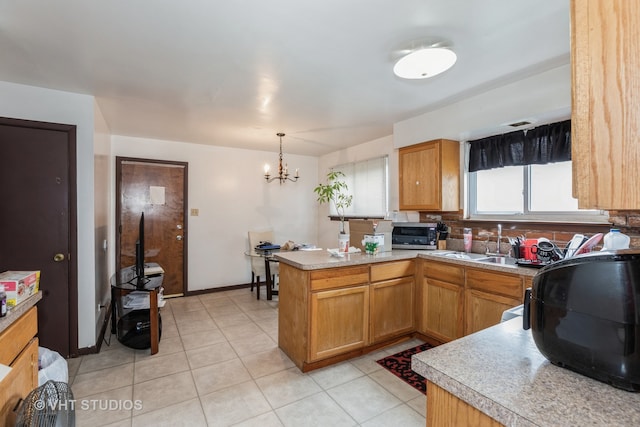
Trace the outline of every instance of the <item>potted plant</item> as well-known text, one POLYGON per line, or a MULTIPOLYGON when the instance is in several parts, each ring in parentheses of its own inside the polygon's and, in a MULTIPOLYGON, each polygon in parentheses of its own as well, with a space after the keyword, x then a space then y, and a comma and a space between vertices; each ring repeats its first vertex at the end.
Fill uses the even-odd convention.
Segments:
POLYGON ((341 178, 346 177, 343 172, 330 170, 327 174, 327 183, 318 185, 314 190, 317 195, 317 201, 321 203, 333 203, 337 213, 340 218, 340 234, 339 238, 341 251, 344 249, 345 236, 346 238, 346 248, 348 251, 348 236, 345 231, 345 209, 351 206, 353 196, 348 193, 348 186, 341 178))

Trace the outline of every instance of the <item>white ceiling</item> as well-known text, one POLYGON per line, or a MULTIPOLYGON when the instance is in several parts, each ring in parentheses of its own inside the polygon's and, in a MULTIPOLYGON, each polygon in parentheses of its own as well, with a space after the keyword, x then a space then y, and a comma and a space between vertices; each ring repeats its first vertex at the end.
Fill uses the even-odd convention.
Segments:
POLYGON ((284 152, 299 154, 319 155, 393 134, 392 124, 510 81, 569 63, 569 0, 104 0, 1 0, 0 5, 0 80, 94 95, 113 134, 135 136, 273 151, 278 151, 277 132, 285 132, 284 152), (459 60, 452 69, 430 80, 404 81, 392 75, 394 57, 413 40, 436 36, 451 40, 459 60))

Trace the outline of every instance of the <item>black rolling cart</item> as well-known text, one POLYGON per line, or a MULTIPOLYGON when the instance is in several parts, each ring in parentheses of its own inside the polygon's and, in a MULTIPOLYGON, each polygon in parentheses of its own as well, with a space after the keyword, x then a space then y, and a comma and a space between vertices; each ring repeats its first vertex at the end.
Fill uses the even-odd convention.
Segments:
POLYGON ((158 303, 158 296, 161 292, 163 273, 158 273, 146 276, 140 281, 136 278, 132 267, 128 267, 113 275, 111 279, 111 331, 123 345, 136 349, 150 349, 151 354, 157 354, 161 336, 162 326, 160 307, 163 303, 158 303))

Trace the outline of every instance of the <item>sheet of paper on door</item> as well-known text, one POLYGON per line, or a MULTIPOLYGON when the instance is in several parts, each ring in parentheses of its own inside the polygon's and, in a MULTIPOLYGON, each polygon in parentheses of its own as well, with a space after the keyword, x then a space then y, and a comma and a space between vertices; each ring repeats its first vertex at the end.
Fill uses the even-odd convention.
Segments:
POLYGON ((164 205, 165 203, 165 187, 155 186, 150 186, 150 203, 153 205, 164 205))

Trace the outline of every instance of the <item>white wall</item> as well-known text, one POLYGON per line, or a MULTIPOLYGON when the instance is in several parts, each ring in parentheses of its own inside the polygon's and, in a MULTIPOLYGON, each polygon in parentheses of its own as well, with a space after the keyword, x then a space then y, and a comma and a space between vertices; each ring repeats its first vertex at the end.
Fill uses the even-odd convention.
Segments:
MULTIPOLYGON (((317 239, 317 215, 313 190, 318 172, 318 158, 286 154, 286 145, 284 157, 291 171, 299 168, 301 177, 298 182, 288 182, 282 185, 275 182, 267 184, 263 177, 263 165, 268 162, 274 171, 278 157, 277 153, 121 136, 112 136, 112 156, 117 156, 188 162, 188 209, 199 208, 199 216, 188 216, 188 290, 192 291, 248 283, 251 279, 249 259, 243 253, 249 249, 247 234, 248 230, 273 228, 278 244, 292 239, 296 243, 315 243, 317 239)), ((110 241, 116 242, 113 234, 110 241)))
POLYGON ((110 156, 110 132, 107 124, 98 105, 94 99, 94 210, 95 232, 94 237, 95 250, 95 293, 94 306, 97 314, 96 323, 96 338, 99 334, 107 311, 106 306, 110 299, 110 259, 108 249, 105 245, 109 238, 110 220, 112 216, 112 200, 110 191, 112 179, 110 156), (104 307, 98 310, 98 306, 104 307))
POLYGON ((78 273, 78 344, 80 348, 95 345, 96 308, 94 304, 95 298, 94 225, 94 159, 93 155, 94 111, 93 97, 89 96, 10 83, 0 81, 0 116, 30 120, 77 125, 77 183, 78 257, 77 261, 78 273))
POLYGON ((394 125, 393 136, 394 146, 398 148, 440 138, 463 141, 508 132, 515 129, 505 125, 513 122, 528 119, 540 124, 567 119, 570 115, 571 101, 571 89, 570 66, 565 65, 477 95, 440 109, 399 122, 394 125))

